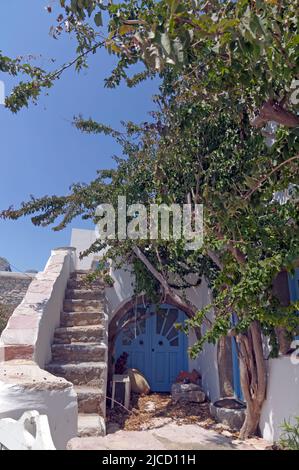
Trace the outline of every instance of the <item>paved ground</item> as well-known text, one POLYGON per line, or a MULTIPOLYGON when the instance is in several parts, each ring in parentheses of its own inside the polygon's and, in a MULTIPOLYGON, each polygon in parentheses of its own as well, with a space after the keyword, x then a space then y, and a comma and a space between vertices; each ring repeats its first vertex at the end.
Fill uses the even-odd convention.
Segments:
POLYGON ((261 439, 251 439, 244 442, 238 441, 210 430, 205 429, 195 424, 189 424, 180 426, 174 423, 167 423, 158 428, 141 431, 129 431, 119 430, 104 437, 73 438, 68 445, 68 449, 73 450, 256 450, 254 449, 263 450, 270 445, 261 439))

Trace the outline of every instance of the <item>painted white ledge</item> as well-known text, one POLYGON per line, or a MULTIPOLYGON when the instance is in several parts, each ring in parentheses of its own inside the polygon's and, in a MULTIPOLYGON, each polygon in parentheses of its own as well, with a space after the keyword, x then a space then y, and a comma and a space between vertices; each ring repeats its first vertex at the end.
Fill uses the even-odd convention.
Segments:
POLYGON ((51 359, 51 344, 55 328, 59 326, 60 320, 60 313, 62 309, 66 286, 71 272, 75 269, 75 249, 66 247, 53 250, 49 259, 43 272, 38 273, 30 285, 24 298, 21 304, 16 308, 0 338, 0 360, 4 361, 16 359, 21 359, 34 360, 42 369, 51 359))
MULTIPOLYGON (((60 324, 60 315, 63 305, 66 287, 70 274, 75 268, 75 249, 66 247, 53 250, 43 272, 38 273, 30 285, 22 302, 15 310, 0 338, 0 418, 9 418, 18 421, 27 410, 36 410, 42 415, 47 415, 54 444, 57 449, 64 449, 69 439, 77 435, 77 422, 78 412, 77 397, 73 385, 62 378, 54 376, 44 370, 45 365, 51 360, 51 347, 54 331, 60 324)), ((8 446, 2 441, 3 446, 8 446)))
POLYGON ((36 411, 30 411, 24 413, 19 420, 14 420, 10 418, 0 419, 0 444, 9 450, 56 450, 51 435, 48 420, 46 415, 41 415, 36 411))
MULTIPOLYGON (((33 410, 37 411, 42 415, 47 415, 54 445, 58 449, 65 449, 67 442, 73 437, 77 436, 78 407, 77 402, 77 396, 74 389, 73 384, 60 377, 57 377, 41 369, 34 362, 18 360, 19 361, 10 361, 0 364, 0 419, 10 418, 18 421, 26 411, 33 410)), ((0 438, 0 443, 5 444, 0 438)))

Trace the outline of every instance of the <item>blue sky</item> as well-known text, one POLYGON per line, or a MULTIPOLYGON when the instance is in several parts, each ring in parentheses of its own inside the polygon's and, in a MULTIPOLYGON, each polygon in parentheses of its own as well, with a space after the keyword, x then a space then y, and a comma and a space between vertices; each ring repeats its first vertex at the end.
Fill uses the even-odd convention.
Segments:
MULTIPOLYGON (((37 106, 32 105, 15 115, 0 105, 0 210, 5 209, 11 205, 17 206, 31 195, 38 196, 57 194, 66 194, 70 185, 75 182, 88 182, 94 178, 97 169, 108 168, 112 165, 111 156, 118 152, 118 147, 110 137, 84 135, 72 127, 71 122, 73 116, 82 113, 84 117, 92 117, 99 121, 119 128, 121 120, 131 120, 136 122, 149 119, 148 112, 154 108, 150 98, 157 92, 158 83, 154 81, 149 81, 129 90, 125 85, 113 90, 105 89, 103 80, 113 66, 114 59, 106 53, 101 51, 90 59, 90 69, 79 74, 73 70, 68 70, 50 91, 48 96, 43 96, 37 106)), ((53 14, 49 15, 45 10, 46 0, 2 0, 0 7, 0 48, 4 54, 11 57, 32 55, 37 57, 36 63, 50 70, 75 57, 75 41, 67 36, 55 41, 49 34, 49 30, 57 15, 56 1, 49 2, 53 7, 53 14), (56 64, 51 63, 52 58, 56 58, 56 64)), ((28 217, 14 222, 0 220, 0 256, 4 256, 17 268, 21 271, 34 268, 39 270, 43 268, 53 247, 69 245, 71 227, 92 228, 86 221, 77 220, 63 232, 53 232, 50 227, 42 228, 34 227, 28 217)), ((5 82, 6 94, 10 93, 15 80, 0 72, 0 80, 5 82)))

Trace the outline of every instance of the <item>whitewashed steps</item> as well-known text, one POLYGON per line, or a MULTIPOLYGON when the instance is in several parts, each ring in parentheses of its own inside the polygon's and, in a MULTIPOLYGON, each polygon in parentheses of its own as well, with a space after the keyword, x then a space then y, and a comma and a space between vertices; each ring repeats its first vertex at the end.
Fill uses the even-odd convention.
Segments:
POLYGON ((66 299, 65 301, 64 299, 63 310, 65 312, 102 312, 104 307, 104 305, 103 301, 99 300, 75 299, 66 299))
POLYGON ((84 385, 88 384, 91 386, 102 386, 106 367, 106 363, 92 362, 78 363, 51 363, 47 366, 47 370, 53 374, 57 376, 63 377, 67 380, 71 382, 75 385, 84 385))
POLYGON ((71 274, 66 290, 60 327, 55 330, 52 348, 52 362, 48 365, 47 370, 57 376, 63 377, 74 384, 78 399, 78 437, 105 435, 105 406, 107 366, 106 323, 104 308, 105 297, 104 292, 105 285, 100 281, 94 281, 90 284, 86 282, 86 271, 80 271, 71 274))
POLYGON ((92 343, 103 340, 105 336, 105 328, 101 324, 97 325, 79 326, 61 327, 56 329, 55 331, 53 344, 67 344, 79 342, 81 343, 83 342, 87 343, 90 342, 92 343))
POLYGON ((52 344, 52 361, 55 363, 78 363, 92 361, 92 362, 105 360, 106 350, 106 345, 103 343, 84 343, 75 342, 77 343, 63 344, 52 344))
POLYGON ((82 299, 93 300, 97 300, 101 299, 101 295, 102 297, 104 292, 104 287, 103 285, 102 289, 97 288, 97 289, 90 290, 84 289, 68 289, 66 290, 65 299, 75 299, 73 300, 82 299))
POLYGON ((79 312, 63 312, 61 316, 61 326, 69 327, 76 326, 84 326, 97 325, 101 325, 104 318, 104 312, 88 312, 83 311, 79 312))
POLYGON ((83 385, 79 386, 75 386, 75 390, 77 394, 78 400, 78 409, 79 413, 93 413, 102 414, 103 410, 102 407, 105 406, 103 393, 99 387, 91 387, 87 385, 83 385))

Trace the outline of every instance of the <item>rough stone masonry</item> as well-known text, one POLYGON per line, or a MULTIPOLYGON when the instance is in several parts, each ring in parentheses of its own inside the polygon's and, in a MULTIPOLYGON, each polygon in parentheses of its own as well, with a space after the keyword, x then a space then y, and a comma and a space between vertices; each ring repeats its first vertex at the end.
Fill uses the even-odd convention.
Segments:
POLYGON ((0 304, 11 305, 15 307, 19 305, 23 299, 28 288, 34 278, 37 274, 29 273, 25 274, 5 271, 0 271, 0 304))

